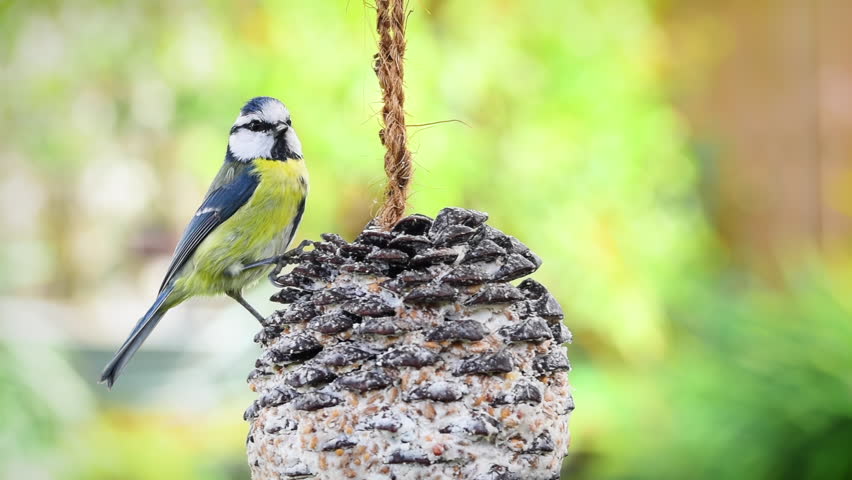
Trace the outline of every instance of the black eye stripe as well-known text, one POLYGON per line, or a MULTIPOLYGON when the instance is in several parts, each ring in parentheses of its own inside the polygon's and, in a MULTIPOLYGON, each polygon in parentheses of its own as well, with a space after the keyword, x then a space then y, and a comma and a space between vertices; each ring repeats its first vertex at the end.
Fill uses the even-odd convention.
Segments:
MULTIPOLYGON (((275 126, 267 122, 260 120, 253 120, 249 122, 241 125, 237 125, 232 127, 230 133, 232 134, 241 129, 244 129, 257 132, 274 130, 275 126)), ((288 118, 284 123, 288 126, 291 126, 291 119, 288 118)))
POLYGON ((233 126, 231 129, 232 134, 241 129, 245 129, 256 132, 261 131, 265 131, 270 130, 274 127, 270 124, 259 120, 253 120, 245 124, 233 126))
POLYGON ((246 128, 253 131, 262 131, 271 129, 273 127, 268 123, 257 120, 253 120, 246 125, 246 128))

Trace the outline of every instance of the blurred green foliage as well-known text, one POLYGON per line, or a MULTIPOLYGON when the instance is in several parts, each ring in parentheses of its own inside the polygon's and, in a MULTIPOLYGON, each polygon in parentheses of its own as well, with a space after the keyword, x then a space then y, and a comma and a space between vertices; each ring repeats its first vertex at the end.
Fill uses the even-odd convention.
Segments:
MULTIPOLYGON (((686 133, 667 97, 661 70, 667 47, 651 1, 583 0, 494 1, 418 0, 410 4, 406 79, 409 119, 414 125, 453 118, 465 122, 410 128, 416 163, 412 210, 433 215, 443 206, 457 205, 489 211, 493 225, 519 237, 546 260, 537 277, 560 297, 577 342, 571 347, 577 403, 566 475, 573 478, 836 478, 852 474, 847 452, 852 436, 852 370, 848 263, 792 268, 790 290, 766 290, 730 263, 706 222, 697 190, 699 169, 686 148, 686 133)), ((328 230, 352 238, 376 210, 384 176, 378 132, 379 91, 370 64, 375 45, 372 10, 359 2, 147 1, 0 2, 0 125, 2 141, 0 288, 9 296, 86 303, 117 292, 142 292, 158 281, 158 269, 222 161, 230 123, 245 100, 256 95, 278 96, 289 106, 306 153, 312 188, 300 236, 313 238, 328 230)), ((239 404, 223 403, 204 413, 109 404, 92 395, 94 371, 74 372, 66 352, 0 337, 0 476, 12 478, 105 479, 246 479, 239 404), (45 389, 39 378, 58 381, 45 389)))

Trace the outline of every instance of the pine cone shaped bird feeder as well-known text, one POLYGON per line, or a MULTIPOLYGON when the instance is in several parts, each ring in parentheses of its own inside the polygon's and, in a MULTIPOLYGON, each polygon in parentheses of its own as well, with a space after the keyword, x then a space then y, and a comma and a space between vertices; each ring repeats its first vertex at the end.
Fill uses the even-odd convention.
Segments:
POLYGON ((244 414, 250 425, 247 446, 253 479, 383 479, 556 480, 569 442, 568 419, 574 407, 567 376, 570 367, 563 344, 571 340, 559 304, 543 285, 528 277, 516 286, 510 283, 534 273, 541 263, 541 259, 515 238, 485 224, 486 213, 447 207, 434 220, 422 215, 406 216, 387 232, 370 224, 351 244, 331 233, 295 254, 293 271, 275 276, 275 283, 283 288, 271 298, 287 306, 271 315, 255 340, 264 348, 248 381, 259 397, 244 414))

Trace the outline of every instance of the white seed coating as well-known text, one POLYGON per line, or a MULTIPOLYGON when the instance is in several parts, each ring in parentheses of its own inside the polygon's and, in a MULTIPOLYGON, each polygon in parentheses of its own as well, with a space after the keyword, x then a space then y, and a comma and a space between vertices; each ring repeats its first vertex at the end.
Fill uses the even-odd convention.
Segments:
MULTIPOLYGON (((529 325, 560 330, 559 320, 545 320, 528 311, 532 298, 499 304, 469 304, 468 300, 482 290, 482 284, 453 286, 456 299, 417 305, 402 300, 411 288, 394 291, 381 286, 395 275, 346 273, 335 270, 331 279, 313 279, 309 293, 344 287, 346 292, 364 292, 360 298, 370 298, 369 309, 383 303, 395 312, 382 318, 356 317, 352 327, 329 335, 316 330, 317 321, 275 325, 281 330, 260 340, 266 349, 248 383, 261 397, 247 413, 251 424, 247 447, 253 480, 291 479, 428 480, 556 480, 569 442, 568 420, 573 409, 565 348, 557 344, 550 333, 530 336, 527 330, 514 340, 515 327, 533 319, 529 325), (372 324, 399 328, 391 334, 365 333, 372 324), (275 350, 286 347, 286 355, 276 357, 275 350), (323 348, 317 355, 314 340, 323 348)), ((454 249, 460 254, 453 263, 418 268, 435 275, 434 285, 464 261, 465 253, 476 245, 441 245, 436 241, 434 246, 454 249)), ((338 302, 315 306, 319 315, 362 308, 346 297, 338 302)), ((476 264, 473 269, 491 277, 500 271, 508 254, 476 264)))

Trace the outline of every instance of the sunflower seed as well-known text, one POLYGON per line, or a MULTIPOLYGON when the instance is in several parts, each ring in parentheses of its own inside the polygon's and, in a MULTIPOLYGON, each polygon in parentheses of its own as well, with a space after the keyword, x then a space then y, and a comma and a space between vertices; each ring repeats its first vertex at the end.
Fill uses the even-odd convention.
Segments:
POLYGON ((268 391, 259 397, 259 406, 262 408, 276 406, 289 402, 298 396, 300 394, 291 388, 284 386, 278 386, 268 391))
POLYGON ((389 248, 377 250, 367 255, 365 259, 368 261, 384 262, 390 264, 406 264, 409 260, 409 255, 400 250, 389 248))
POLYGON ((535 280, 531 278, 527 278, 518 285, 518 289, 522 291, 527 299, 537 299, 544 295, 548 293, 548 291, 545 286, 535 280))
POLYGON ((420 235, 411 235, 403 234, 396 237, 389 242, 388 247, 395 248, 413 254, 418 253, 431 245, 431 241, 427 237, 420 235))
POLYGON ((307 327, 312 330, 325 334, 332 335, 345 331, 351 328, 359 319, 358 317, 344 312, 334 312, 315 317, 308 323, 307 327))
POLYGON ((323 348, 321 344, 310 334, 302 333, 292 336, 286 337, 274 345, 269 348, 267 352, 272 363, 279 365, 284 365, 309 359, 318 354, 323 348))
POLYGON ((454 341, 478 341, 483 339, 487 333, 484 327, 481 323, 474 320, 460 320, 450 322, 427 333, 426 338, 427 341, 443 341, 447 340, 454 341))
POLYGON ((556 447, 554 442, 549 432, 545 431, 534 439, 530 449, 528 449, 526 453, 546 453, 553 452, 556 447))
POLYGON ((520 290, 509 284, 492 284, 486 285, 477 293, 465 301, 465 305, 483 305, 506 304, 525 299, 520 290))
POLYGON ((316 386, 328 383, 334 380, 338 376, 329 370, 321 367, 309 366, 304 366, 289 374, 285 381, 289 385, 298 388, 306 386, 316 386))
POLYGON ((533 370, 539 374, 543 374, 565 370, 570 370, 570 364, 564 351, 560 348, 552 351, 546 354, 536 356, 533 361, 533 370))
POLYGON ((493 465, 488 473, 478 476, 473 480, 523 480, 521 475, 512 472, 506 467, 498 465, 493 465))
POLYGON ((348 244, 340 235, 333 233, 322 233, 320 236, 324 241, 337 246, 342 246, 348 244))
POLYGON ((355 326, 354 331, 358 335, 369 334, 389 336, 400 335, 415 328, 408 322, 394 317, 368 318, 363 319, 362 323, 355 326))
POLYGON ((330 394, 323 392, 310 392, 300 396, 293 400, 291 404, 295 410, 309 411, 313 411, 334 406, 340 404, 343 400, 330 394))
POLYGON ((557 300, 550 293, 546 293, 539 298, 539 299, 532 301, 531 309, 541 317, 552 320, 560 320, 564 318, 563 310, 557 300))
POLYGON ((459 224, 460 225, 449 225, 435 237, 435 244, 440 245, 454 245, 466 242, 478 232, 478 230, 467 226, 459 224))
POLYGON ((396 450, 389 455, 385 462, 387 464, 412 464, 414 463, 422 465, 429 465, 432 463, 427 454, 420 451, 412 450, 396 450))
POLYGON ((495 280, 507 282, 525 276, 534 272, 537 268, 535 265, 523 256, 519 254, 512 254, 506 258, 504 263, 494 276, 495 280))
POLYGON ((451 285, 477 285, 485 283, 491 280, 491 276, 486 271, 483 266, 474 264, 466 264, 462 265, 459 265, 444 277, 445 282, 451 285))
POLYGON ((463 419, 460 421, 449 424, 439 429, 439 433, 465 433, 470 435, 483 436, 489 436, 496 435, 499 431, 500 424, 496 419, 486 414, 482 414, 471 418, 463 419))
POLYGON ((430 238, 437 238, 452 225, 463 225, 470 228, 474 228, 478 227, 487 221, 488 217, 486 213, 473 210, 464 209, 456 207, 448 207, 441 210, 436 217, 429 231, 430 238))
POLYGON ((369 263, 358 262, 354 263, 348 263, 341 266, 340 269, 343 272, 360 274, 365 275, 382 275, 387 269, 387 265, 383 263, 369 263))
POLYGON ((458 365, 452 375, 458 376, 470 374, 484 374, 507 373, 512 371, 514 367, 512 357, 508 352, 500 351, 500 352, 489 354, 483 354, 468 358, 458 365))
POLYGON ((338 303, 345 300, 364 295, 366 293, 358 287, 353 285, 343 285, 321 290, 311 297, 311 301, 316 305, 321 306, 338 303))
POLYGON ((291 304, 286 310, 276 311, 270 318, 271 322, 270 323, 274 325, 296 324, 306 322, 318 314, 317 308, 313 304, 303 300, 299 302, 291 304))
POLYGON ((504 393, 497 396, 492 405, 518 404, 523 403, 534 405, 542 403, 542 394, 539 388, 528 381, 522 380, 517 383, 509 393, 504 393))
POLYGON ((281 290, 269 298, 272 301, 278 303, 286 304, 290 304, 310 294, 301 289, 292 287, 288 287, 281 290))
POLYGON ((381 369, 374 369, 366 371, 359 371, 342 376, 336 380, 336 384, 342 388, 358 392, 362 392, 381 389, 393 384, 393 379, 381 369))
POLYGON ((404 345, 392 349, 382 354, 377 361, 380 366, 395 367, 410 367, 419 368, 437 363, 440 357, 429 349, 416 345, 404 345))
POLYGON ((433 222, 432 219, 426 216, 418 214, 414 214, 400 220, 393 228, 390 232, 397 234, 419 235, 423 235, 428 232, 433 222))
POLYGON ((572 335, 569 329, 565 325, 561 323, 552 323, 549 325, 553 336, 554 341, 559 344, 570 343, 572 340, 572 335))
POLYGON ((403 289, 427 283, 435 278, 436 274, 426 271, 411 271, 407 272, 403 272, 396 277, 381 284, 382 287, 397 293, 401 292, 403 289))
POLYGON ((356 362, 360 362, 377 357, 378 352, 364 345, 359 345, 344 343, 335 346, 322 352, 317 361, 327 366, 339 367, 350 365, 356 362))
POLYGON ((456 250, 449 248, 437 248, 424 250, 411 259, 410 266, 417 267, 441 264, 446 264, 453 263, 457 258, 459 254, 456 250))
POLYGON ((378 317, 395 314, 395 308, 386 301, 383 297, 376 295, 370 295, 355 299, 345 303, 341 308, 345 311, 355 315, 363 316, 378 317))
POLYGON ((512 325, 504 327, 498 330, 498 333, 510 342, 539 342, 553 338, 549 325, 542 318, 533 318, 516 325, 512 325))
POLYGON ((462 259, 462 263, 467 263, 491 261, 507 254, 506 250, 498 245, 493 241, 489 239, 484 239, 477 245, 469 250, 462 259))
POLYGON ((364 230, 356 239, 356 243, 361 244, 375 246, 381 248, 385 248, 393 237, 393 236, 390 232, 386 232, 379 230, 364 230))
POLYGON ((465 395, 465 389, 458 384, 444 381, 435 381, 437 382, 422 384, 409 391, 405 397, 405 401, 429 400, 441 402, 451 402, 460 400, 465 395))
POLYGON ((426 305, 452 301, 456 298, 457 294, 456 290, 450 286, 445 284, 427 285, 415 288, 404 297, 404 301, 407 303, 426 305))
POLYGON ((325 452, 332 451, 340 449, 348 449, 354 447, 358 443, 351 438, 345 435, 341 435, 324 443, 320 446, 320 450, 325 452))

